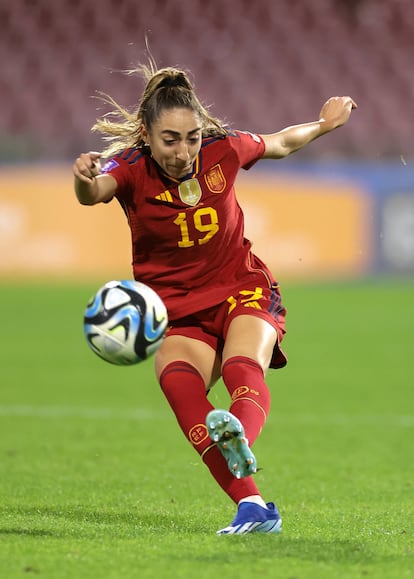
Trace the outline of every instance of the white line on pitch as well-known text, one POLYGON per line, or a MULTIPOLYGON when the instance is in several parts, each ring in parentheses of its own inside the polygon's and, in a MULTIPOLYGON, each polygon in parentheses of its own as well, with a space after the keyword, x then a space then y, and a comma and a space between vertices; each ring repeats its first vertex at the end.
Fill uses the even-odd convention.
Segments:
MULTIPOLYGON (((173 414, 169 410, 137 407, 133 408, 117 408, 99 407, 65 406, 52 405, 48 406, 26 405, 12 405, 2 404, 0 408, 0 416, 7 417, 64 418, 107 419, 136 420, 164 420, 173 419, 173 414)), ((375 415, 339 414, 280 414, 272 413, 269 418, 269 422, 287 425, 295 425, 342 426, 346 427, 352 425, 414 428, 414 416, 393 414, 375 415)))
POLYGON ((171 415, 168 409, 164 410, 145 408, 133 408, 129 409, 117 408, 93 407, 61 406, 14 405, 0 405, 0 417, 14 416, 44 418, 57 418, 61 417, 74 418, 97 419, 118 419, 141 420, 163 420, 169 418, 171 415))

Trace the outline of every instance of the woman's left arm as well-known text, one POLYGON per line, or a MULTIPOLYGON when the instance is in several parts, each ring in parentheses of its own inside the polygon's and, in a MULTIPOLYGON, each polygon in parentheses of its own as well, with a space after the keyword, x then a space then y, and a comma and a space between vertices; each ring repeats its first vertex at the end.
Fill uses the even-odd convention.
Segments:
POLYGON ((270 158, 275 159, 285 157, 298 150, 317 138, 341 126, 347 122, 351 114, 352 109, 358 108, 356 104, 352 98, 348 96, 331 97, 323 106, 320 112, 319 120, 312 122, 291 126, 273 134, 261 135, 265 144, 265 151, 262 158, 270 158))

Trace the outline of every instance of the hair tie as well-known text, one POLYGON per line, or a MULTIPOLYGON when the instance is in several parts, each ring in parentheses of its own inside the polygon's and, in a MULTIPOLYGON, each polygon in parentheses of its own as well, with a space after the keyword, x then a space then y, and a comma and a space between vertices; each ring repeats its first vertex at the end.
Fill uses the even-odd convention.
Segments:
POLYGON ((159 87, 159 88, 164 87, 168 88, 172 87, 183 86, 182 78, 181 77, 177 75, 178 76, 169 76, 165 78, 160 82, 159 87))

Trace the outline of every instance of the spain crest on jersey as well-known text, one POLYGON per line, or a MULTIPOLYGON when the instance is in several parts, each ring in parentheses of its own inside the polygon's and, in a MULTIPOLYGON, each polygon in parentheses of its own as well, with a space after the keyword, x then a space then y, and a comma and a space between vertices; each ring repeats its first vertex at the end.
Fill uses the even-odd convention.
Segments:
POLYGON ((220 164, 216 164, 206 173, 204 177, 207 185, 210 191, 214 193, 222 193, 226 186, 226 180, 222 171, 220 164))
POLYGON ((202 195, 202 191, 199 183, 196 178, 192 178, 184 181, 180 183, 178 187, 179 195, 182 202, 188 205, 193 206, 197 205, 202 195))

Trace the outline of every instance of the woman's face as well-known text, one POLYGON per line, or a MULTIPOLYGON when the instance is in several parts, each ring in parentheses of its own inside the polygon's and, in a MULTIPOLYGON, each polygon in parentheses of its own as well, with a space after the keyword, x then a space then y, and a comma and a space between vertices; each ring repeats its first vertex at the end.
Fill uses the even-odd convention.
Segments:
POLYGON ((191 172, 193 164, 201 148, 202 132, 201 118, 194 111, 185 108, 175 108, 164 111, 153 125, 149 131, 144 125, 142 131, 142 136, 145 142, 150 146, 152 157, 168 176, 179 179, 191 172))

